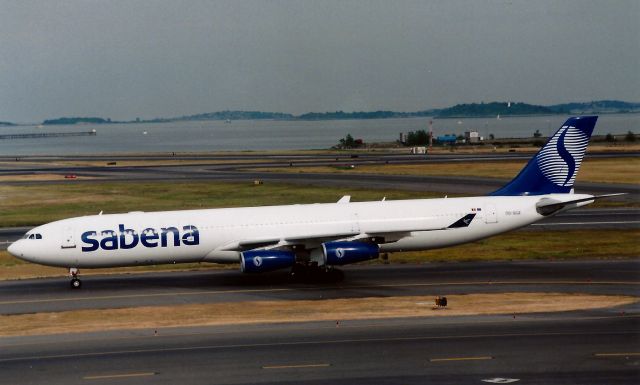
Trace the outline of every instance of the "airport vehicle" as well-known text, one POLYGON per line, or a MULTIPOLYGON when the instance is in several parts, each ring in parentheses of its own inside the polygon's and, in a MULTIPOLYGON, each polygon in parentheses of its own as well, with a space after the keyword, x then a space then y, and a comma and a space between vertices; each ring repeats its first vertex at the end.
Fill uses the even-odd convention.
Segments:
POLYGON ((79 268, 90 268, 195 262, 239 263, 244 273, 257 273, 290 268, 294 274, 309 271, 329 271, 338 266, 377 258, 382 253, 447 247, 478 240, 525 226, 561 211, 586 205, 601 197, 574 193, 573 185, 598 116, 569 118, 511 182, 488 196, 412 200, 352 202, 347 195, 335 203, 155 212, 132 212, 124 214, 103 214, 61 220, 34 228, 7 249, 11 254, 21 259, 40 264, 69 268, 73 289, 82 286, 77 274, 79 268))

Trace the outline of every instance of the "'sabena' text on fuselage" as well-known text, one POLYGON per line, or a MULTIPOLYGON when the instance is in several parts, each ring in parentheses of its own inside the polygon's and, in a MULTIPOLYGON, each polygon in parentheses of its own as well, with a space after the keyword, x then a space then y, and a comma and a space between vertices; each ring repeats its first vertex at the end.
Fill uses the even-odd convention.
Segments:
POLYGON ((167 247, 170 245, 177 247, 182 245, 186 245, 190 246, 199 244, 199 232, 196 226, 188 225, 182 227, 182 234, 177 227, 170 226, 161 228, 159 232, 153 228, 147 228, 138 233, 131 229, 125 228, 125 225, 119 223, 117 232, 113 230, 104 230, 100 232, 102 239, 97 239, 98 231, 87 231, 82 233, 81 239, 84 244, 82 247, 82 252, 91 252, 99 249, 106 250, 131 249, 139 245, 149 248, 160 247, 167 247))

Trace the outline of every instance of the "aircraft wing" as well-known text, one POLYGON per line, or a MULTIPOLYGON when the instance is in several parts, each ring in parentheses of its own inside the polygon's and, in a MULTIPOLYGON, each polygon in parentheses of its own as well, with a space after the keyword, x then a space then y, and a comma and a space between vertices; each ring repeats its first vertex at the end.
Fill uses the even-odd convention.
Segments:
POLYGON ((407 223, 403 225, 397 226, 390 230, 384 231, 352 232, 315 234, 275 237, 269 237, 257 239, 248 239, 231 242, 218 250, 224 251, 244 251, 256 249, 269 249, 281 247, 301 245, 307 248, 319 247, 323 243, 333 241, 342 241, 369 240, 375 243, 387 243, 394 242, 408 235, 412 232, 434 231, 451 229, 469 226, 476 214, 472 213, 464 216, 448 226, 418 226, 414 223, 407 223))
POLYGON ((319 244, 330 241, 352 237, 360 234, 360 232, 350 232, 346 233, 338 233, 316 234, 303 235, 288 237, 273 237, 258 239, 248 239, 230 243, 222 247, 221 250, 226 251, 243 251, 260 248, 269 248, 302 244, 315 243, 319 244))

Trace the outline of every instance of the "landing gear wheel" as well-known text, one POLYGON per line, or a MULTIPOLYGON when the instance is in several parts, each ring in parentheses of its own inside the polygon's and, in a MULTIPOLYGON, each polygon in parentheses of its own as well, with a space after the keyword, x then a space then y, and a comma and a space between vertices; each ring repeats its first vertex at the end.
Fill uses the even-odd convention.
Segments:
POLYGON ((341 270, 334 268, 330 268, 325 272, 327 281, 332 282, 340 282, 344 280, 344 274, 341 270))
POLYGON ((81 287, 81 282, 79 278, 78 279, 79 270, 76 268, 69 268, 69 274, 72 278, 70 282, 70 287, 73 289, 80 289, 81 287))
POLYGON ((81 287, 81 283, 80 279, 76 278, 72 278, 70 282, 70 287, 73 289, 78 289, 81 287))
POLYGON ((321 267, 316 264, 311 264, 307 265, 303 264, 295 264, 290 275, 290 279, 295 282, 314 283, 333 283, 342 281, 344 278, 344 274, 342 271, 332 267, 327 268, 321 267))

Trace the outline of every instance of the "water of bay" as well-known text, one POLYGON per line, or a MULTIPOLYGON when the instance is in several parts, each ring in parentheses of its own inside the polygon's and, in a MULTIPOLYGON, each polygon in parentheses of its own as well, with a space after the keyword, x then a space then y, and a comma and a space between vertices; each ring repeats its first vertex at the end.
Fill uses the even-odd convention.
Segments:
MULTIPOLYGON (((260 150, 328 149, 349 133, 355 138, 361 138, 366 142, 392 142, 398 139, 399 133, 422 129, 428 130, 429 118, 409 118, 403 119, 306 121, 235 121, 228 123, 221 121, 198 121, 163 123, 117 124, 54 126, 32 126, 0 127, 0 135, 23 133, 84 132, 96 130, 97 136, 54 137, 23 139, 0 140, 0 154, 7 156, 42 155, 80 155, 103 154, 230 151, 260 150)), ((534 116, 530 117, 433 119, 434 135, 454 134, 460 135, 469 130, 477 131, 486 138, 492 133, 496 138, 514 138, 531 137, 537 129, 545 136, 555 131, 565 120, 567 116, 534 116)), ((629 131, 637 133, 640 125, 640 114, 613 114, 600 116, 595 134, 623 134, 629 131)))

